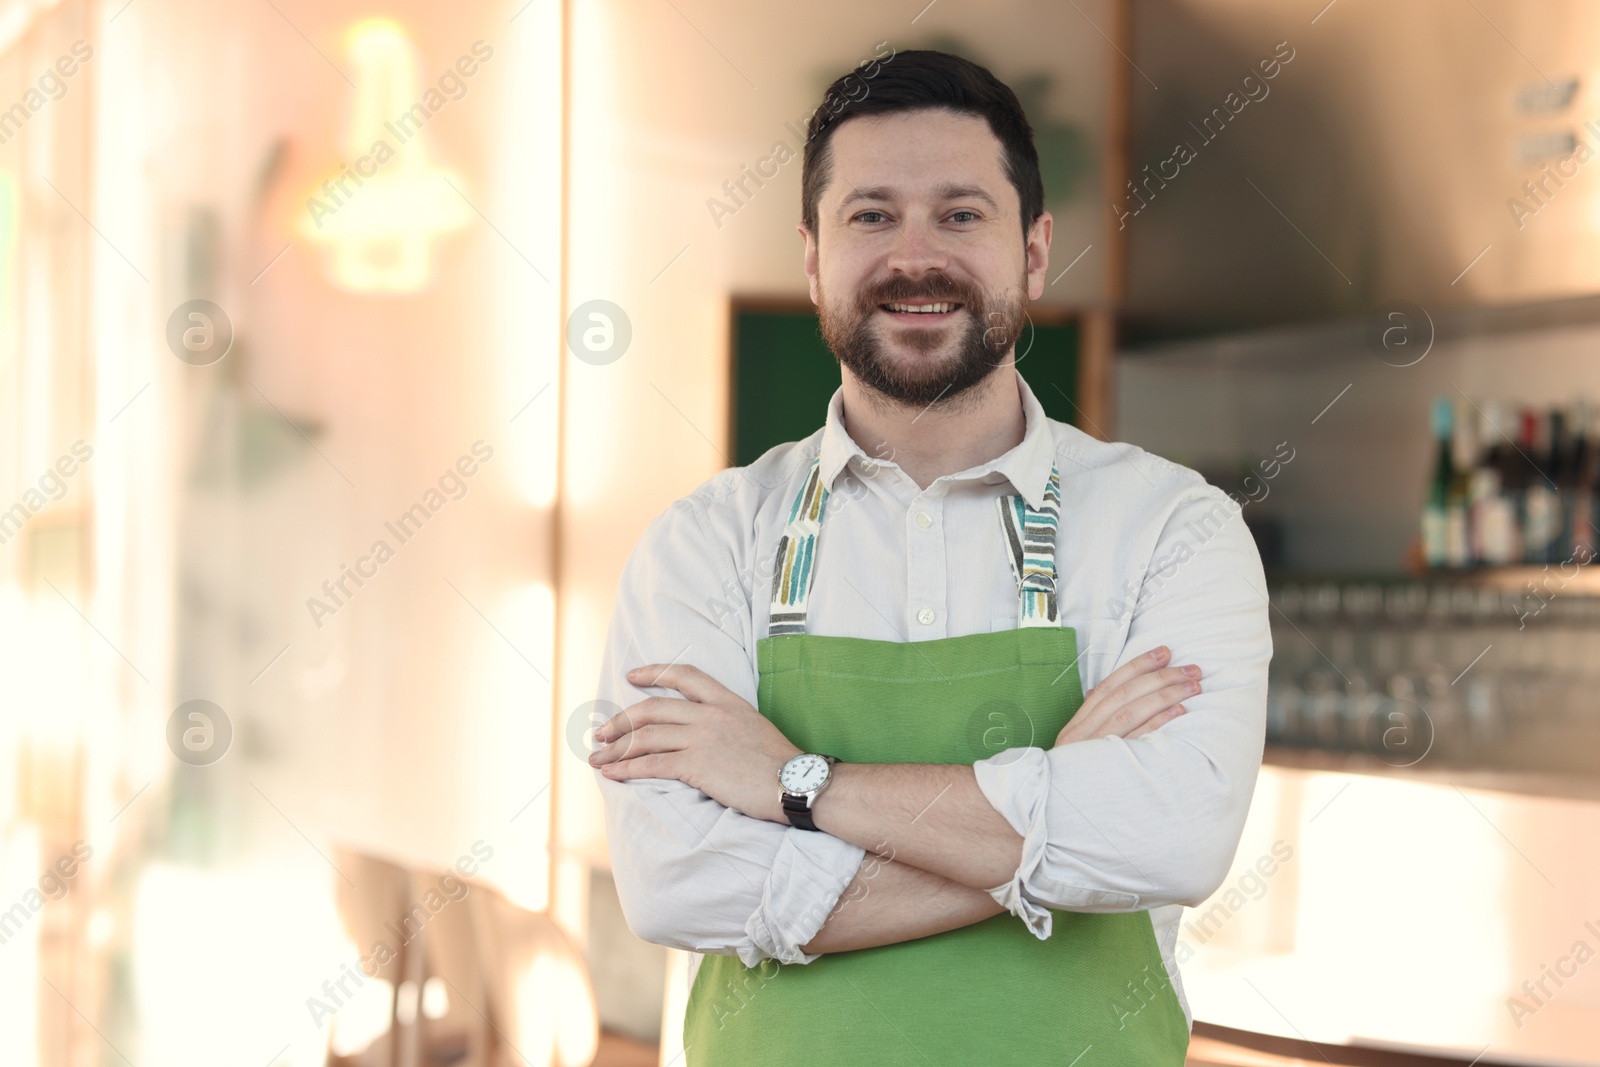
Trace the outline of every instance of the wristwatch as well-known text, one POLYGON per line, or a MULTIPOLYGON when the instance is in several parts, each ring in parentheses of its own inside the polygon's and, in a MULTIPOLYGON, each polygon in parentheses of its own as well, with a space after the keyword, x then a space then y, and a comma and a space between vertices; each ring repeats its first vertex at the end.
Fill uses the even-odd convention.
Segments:
POLYGON ((802 753, 791 758, 779 772, 778 777, 782 790, 781 805, 791 825, 806 830, 817 831, 810 809, 815 797, 832 781, 832 765, 840 761, 835 756, 811 753, 802 753))

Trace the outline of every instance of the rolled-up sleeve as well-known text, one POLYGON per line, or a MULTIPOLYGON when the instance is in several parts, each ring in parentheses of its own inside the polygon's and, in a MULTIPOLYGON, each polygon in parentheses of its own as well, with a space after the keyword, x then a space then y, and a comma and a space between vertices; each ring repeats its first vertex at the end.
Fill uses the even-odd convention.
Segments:
MULTIPOLYGON (((701 953, 737 955, 748 968, 766 958, 806 965, 819 957, 800 950, 818 932, 861 865, 866 850, 827 833, 782 826, 724 806, 701 791, 671 778, 611 779, 593 771, 602 794, 612 870, 625 919, 636 936, 653 943, 701 953)), ((737 579, 730 554, 715 539, 699 499, 687 497, 674 503, 648 526, 624 566, 602 662, 597 716, 606 717, 652 695, 680 697, 674 689, 633 687, 626 679, 627 669, 650 663, 689 663, 701 669, 754 705, 758 699, 748 646, 752 626, 749 595, 737 579)))
POLYGON ((1229 496, 1188 471, 1149 558, 1143 586, 1122 648, 1092 650, 1109 671, 1160 644, 1170 647, 1172 665, 1193 663, 1202 667, 1202 692, 1183 701, 1188 713, 1134 740, 1107 737, 1050 748, 1010 748, 974 764, 980 790, 1023 838, 1022 860, 1013 878, 988 892, 1042 939, 1050 935, 1050 909, 1090 912, 1140 911, 1171 904, 1198 905, 1222 883, 1237 850, 1263 755, 1268 667, 1272 652, 1265 579, 1256 545, 1229 496))

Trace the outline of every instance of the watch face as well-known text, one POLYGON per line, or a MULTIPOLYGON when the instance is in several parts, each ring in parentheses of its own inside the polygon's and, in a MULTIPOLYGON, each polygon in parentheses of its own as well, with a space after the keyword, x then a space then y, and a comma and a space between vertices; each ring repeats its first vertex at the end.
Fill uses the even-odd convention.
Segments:
POLYGON ((780 782, 787 791, 795 793, 803 793, 811 791, 821 786, 828 776, 829 763, 818 754, 802 754, 791 759, 784 767, 780 775, 780 782))

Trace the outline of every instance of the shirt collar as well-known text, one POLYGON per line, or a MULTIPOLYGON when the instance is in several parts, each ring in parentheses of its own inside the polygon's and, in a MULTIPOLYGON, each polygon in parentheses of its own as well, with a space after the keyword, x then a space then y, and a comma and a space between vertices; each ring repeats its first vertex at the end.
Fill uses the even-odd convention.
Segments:
MULTIPOLYGON (((1005 477, 1032 509, 1043 509, 1045 494, 1056 457, 1056 443, 1045 412, 1027 382, 1013 367, 1025 420, 1024 438, 1019 444, 998 457, 950 476, 956 478, 975 478, 994 473, 1005 477)), ((841 384, 829 401, 819 451, 819 473, 823 483, 831 489, 838 475, 853 457, 863 464, 882 463, 895 466, 891 461, 868 455, 845 430, 843 418, 843 388, 841 384)))

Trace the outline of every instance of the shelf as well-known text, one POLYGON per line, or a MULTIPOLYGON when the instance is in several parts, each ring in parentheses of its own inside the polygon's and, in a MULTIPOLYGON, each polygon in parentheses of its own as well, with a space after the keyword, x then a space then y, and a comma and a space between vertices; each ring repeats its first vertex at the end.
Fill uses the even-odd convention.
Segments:
POLYGON ((1397 767, 1372 754, 1267 743, 1262 762, 1271 766, 1300 770, 1369 775, 1402 779, 1427 784, 1446 784, 1525 796, 1600 801, 1600 778, 1571 774, 1454 766, 1437 763, 1397 767))
POLYGON ((1403 584, 1407 583, 1465 585, 1517 592, 1524 591, 1530 582, 1539 590, 1545 582, 1551 590, 1581 593, 1585 595, 1600 595, 1600 565, 1581 565, 1567 561, 1564 568, 1562 564, 1518 565, 1514 566, 1431 570, 1419 572, 1348 572, 1344 573, 1282 570, 1267 570, 1268 585, 1291 583, 1305 585, 1331 583, 1340 585, 1363 584, 1403 584))

